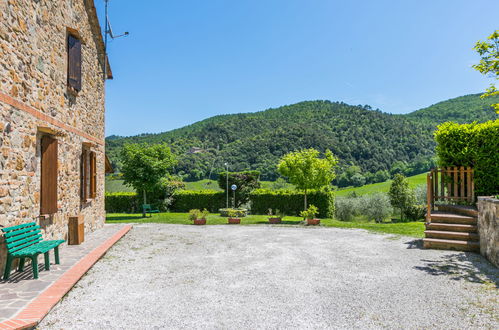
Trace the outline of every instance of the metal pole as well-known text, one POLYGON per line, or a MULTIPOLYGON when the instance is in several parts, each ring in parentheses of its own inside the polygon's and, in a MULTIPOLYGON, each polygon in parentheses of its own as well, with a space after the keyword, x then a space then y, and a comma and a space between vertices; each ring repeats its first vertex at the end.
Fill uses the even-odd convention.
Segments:
POLYGON ((228 182, 228 163, 225 163, 226 169, 226 208, 229 208, 229 199, 228 182))
POLYGON ((233 208, 235 208, 235 189, 233 192, 233 208))

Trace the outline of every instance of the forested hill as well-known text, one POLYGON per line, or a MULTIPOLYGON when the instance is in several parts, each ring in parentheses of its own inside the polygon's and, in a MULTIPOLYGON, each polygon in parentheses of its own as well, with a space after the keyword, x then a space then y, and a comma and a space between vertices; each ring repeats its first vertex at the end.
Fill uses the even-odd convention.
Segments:
POLYGON ((394 163, 417 167, 426 167, 434 152, 433 132, 437 124, 445 121, 470 122, 475 120, 484 121, 498 117, 488 105, 499 101, 498 99, 480 99, 479 94, 473 94, 441 102, 406 115, 395 115, 373 110, 368 106, 353 106, 341 102, 319 101, 309 101, 253 113, 237 114, 215 116, 182 128, 159 134, 146 134, 130 137, 111 136, 106 139, 108 154, 113 164, 119 168, 119 151, 124 143, 168 143, 180 161, 175 171, 189 180, 203 179, 222 171, 224 162, 228 162, 233 170, 255 169, 261 171, 263 179, 275 179, 277 175, 275 169, 279 158, 287 152, 303 148, 329 149, 340 158, 343 170, 350 165, 358 165, 363 173, 374 173, 379 171, 393 169, 394 163))

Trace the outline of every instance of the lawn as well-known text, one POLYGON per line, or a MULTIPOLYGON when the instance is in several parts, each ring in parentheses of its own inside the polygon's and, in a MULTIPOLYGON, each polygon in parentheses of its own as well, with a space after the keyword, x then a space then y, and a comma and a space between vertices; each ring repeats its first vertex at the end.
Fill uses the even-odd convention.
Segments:
MULTIPOLYGON (((354 192, 358 195, 370 194, 378 192, 388 192, 391 184, 392 180, 389 180, 384 182, 372 184, 365 185, 361 187, 341 189, 336 192, 336 196, 347 196, 354 192)), ((426 184, 427 174, 423 173, 413 176, 407 177, 407 179, 411 188, 415 188, 417 186, 426 184)))
MULTIPOLYGON (((422 238, 424 235, 424 222, 391 223, 393 222, 376 223, 358 220, 358 221, 345 222, 332 219, 324 219, 320 221, 322 225, 328 227, 365 229, 369 231, 374 232, 422 238)), ((191 225, 191 221, 188 221, 188 213, 161 213, 157 214, 153 214, 152 217, 142 218, 142 214, 107 214, 106 223, 161 223, 176 224, 191 225)), ((263 225, 268 224, 268 217, 264 215, 249 215, 241 220, 241 225, 263 225)), ((210 214, 207 219, 207 223, 211 225, 223 225, 227 224, 227 219, 216 214, 210 214)), ((283 221, 283 225, 301 225, 302 217, 286 216, 283 221)))

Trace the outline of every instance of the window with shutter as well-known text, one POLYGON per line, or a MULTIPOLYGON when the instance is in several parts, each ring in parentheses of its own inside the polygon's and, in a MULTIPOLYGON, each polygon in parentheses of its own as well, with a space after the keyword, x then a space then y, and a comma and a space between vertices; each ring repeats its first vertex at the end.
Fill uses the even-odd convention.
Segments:
POLYGON ((68 86, 75 91, 78 92, 81 90, 82 83, 81 66, 82 61, 81 50, 81 40, 73 35, 69 34, 68 37, 68 86))
POLYGON ((57 140, 50 136, 43 136, 41 140, 41 180, 40 203, 40 214, 52 214, 57 212, 57 200, 58 178, 58 144, 57 140))
POLYGON ((96 196, 96 179, 97 175, 96 170, 96 153, 89 150, 84 147, 82 152, 81 161, 81 201, 86 202, 90 199, 94 199, 96 196))

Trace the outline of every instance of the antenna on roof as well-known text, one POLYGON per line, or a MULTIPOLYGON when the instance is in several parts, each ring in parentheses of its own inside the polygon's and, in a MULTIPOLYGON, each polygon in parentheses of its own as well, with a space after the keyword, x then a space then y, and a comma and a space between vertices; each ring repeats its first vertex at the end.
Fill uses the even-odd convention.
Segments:
POLYGON ((113 40, 124 36, 128 36, 130 32, 125 32, 122 34, 118 35, 114 35, 109 18, 108 14, 108 10, 109 0, 104 0, 105 4, 105 22, 104 45, 105 49, 104 70, 104 79, 105 81, 107 77, 108 65, 107 55, 108 56, 107 52, 108 36, 109 35, 113 40))

